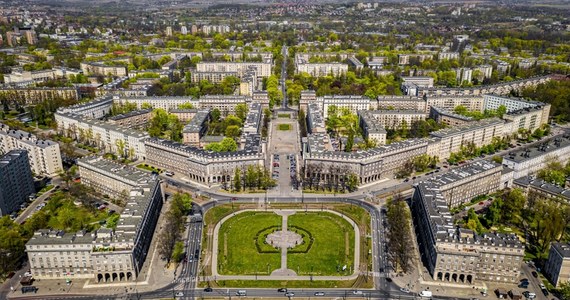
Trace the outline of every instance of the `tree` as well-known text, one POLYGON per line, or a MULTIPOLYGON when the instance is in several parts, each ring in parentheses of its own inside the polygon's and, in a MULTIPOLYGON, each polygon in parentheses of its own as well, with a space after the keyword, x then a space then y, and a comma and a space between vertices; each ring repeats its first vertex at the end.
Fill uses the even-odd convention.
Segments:
POLYGON ((194 105, 192 103, 188 102, 178 105, 178 109, 194 109, 194 105))
POLYGON ((237 144, 233 138, 225 137, 223 140, 217 143, 211 143, 206 146, 205 149, 206 150, 217 152, 233 152, 237 150, 237 144))
POLYGON ((212 119, 212 121, 217 122, 220 120, 221 113, 219 109, 217 108, 215 108, 211 111, 210 115, 212 119))
POLYGON ((517 218, 519 218, 522 210, 525 205, 526 201, 526 197, 521 190, 517 188, 504 193, 503 195, 502 218, 504 222, 512 223, 517 221, 517 218))
POLYGON ((176 263, 180 263, 184 257, 184 245, 182 241, 178 241, 175 245, 172 254, 171 259, 176 263))
POLYGON ((125 155, 125 144, 124 140, 120 139, 117 139, 115 145, 116 143, 117 150, 117 154, 118 152, 119 157, 124 157, 125 155))
POLYGON ((237 192, 241 191, 241 175, 240 177, 241 172, 239 168, 237 168, 235 169, 234 178, 234 188, 237 192))
POLYGON ((346 181, 346 186, 349 191, 352 192, 356 191, 356 190, 358 187, 359 183, 359 179, 357 175, 353 173, 351 173, 347 176, 346 181))
POLYGON ((478 216, 475 212, 473 208, 472 208, 468 210, 466 226, 465 227, 474 231, 479 234, 481 234, 485 232, 485 228, 484 227, 481 223, 478 216))
POLYGON ((236 116, 241 119, 242 122, 244 122, 246 118, 248 111, 247 105, 245 103, 241 103, 237 105, 236 105, 235 109, 236 113, 236 116))
POLYGON ((391 260, 397 273, 400 268, 405 274, 409 270, 411 263, 411 251, 409 251, 409 246, 412 242, 411 229, 411 213, 404 199, 398 195, 393 199, 389 199, 387 203, 387 215, 388 231, 387 235, 388 239, 388 248, 391 260))
POLYGON ((561 282, 558 289, 563 300, 569 300, 570 298, 570 281, 564 281, 566 282, 561 282))
POLYGON ((232 126, 228 126, 225 131, 225 134, 227 137, 236 138, 240 135, 240 131, 241 131, 239 127, 235 125, 230 125, 232 126))

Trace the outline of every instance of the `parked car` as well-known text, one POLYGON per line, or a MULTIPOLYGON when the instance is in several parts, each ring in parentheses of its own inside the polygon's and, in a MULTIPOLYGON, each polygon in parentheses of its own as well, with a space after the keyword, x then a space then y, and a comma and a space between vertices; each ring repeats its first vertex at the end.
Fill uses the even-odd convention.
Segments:
POLYGON ((532 273, 531 273, 533 277, 538 278, 538 273, 536 271, 532 271, 532 273))
POLYGON ((400 291, 406 293, 410 293, 410 290, 407 288, 400 288, 400 291))

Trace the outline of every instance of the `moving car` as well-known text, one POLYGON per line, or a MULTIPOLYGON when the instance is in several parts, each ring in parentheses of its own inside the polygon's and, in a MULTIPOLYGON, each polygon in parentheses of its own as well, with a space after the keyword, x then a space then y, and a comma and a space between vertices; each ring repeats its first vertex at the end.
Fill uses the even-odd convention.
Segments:
POLYGON ((292 292, 289 292, 285 293, 285 296, 288 297, 293 297, 294 295, 294 293, 292 292))
POLYGON ((400 288, 400 291, 406 293, 410 293, 410 290, 407 288, 400 288))
POLYGON ((287 292, 287 288, 280 288, 276 291, 281 292, 287 292))
POLYGON ((204 289, 204 292, 211 292, 214 290, 210 287, 208 287, 204 289))
POLYGON ((323 292, 316 292, 315 291, 314 296, 325 296, 325 293, 323 292))

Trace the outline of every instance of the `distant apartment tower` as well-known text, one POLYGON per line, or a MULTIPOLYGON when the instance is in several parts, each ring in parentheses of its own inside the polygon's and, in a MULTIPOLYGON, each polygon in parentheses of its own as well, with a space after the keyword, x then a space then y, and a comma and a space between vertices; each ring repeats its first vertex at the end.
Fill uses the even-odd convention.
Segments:
POLYGON ((34 183, 29 163, 28 154, 26 150, 12 150, 5 155, 0 157, 0 216, 8 215, 17 210, 21 204, 25 202, 32 193, 34 193, 34 183))
POLYGON ((167 26, 169 27, 166 27, 166 36, 170 36, 169 37, 173 35, 173 31, 171 26, 167 26))
POLYGON ((570 244, 566 243, 555 242, 551 244, 551 245, 547 261, 545 265, 544 270, 546 276, 555 287, 559 287, 560 284, 570 281, 570 244))
POLYGON ((30 133, 18 130, 11 129, 7 125, 0 123, 0 153, 6 153, 12 150, 23 149, 27 150, 27 152, 31 169, 34 174, 50 176, 57 176, 63 169, 59 144, 50 140, 43 140, 39 139, 34 135, 30 133))
POLYGON ((181 34, 186 35, 188 32, 188 30, 186 26, 181 26, 181 34))

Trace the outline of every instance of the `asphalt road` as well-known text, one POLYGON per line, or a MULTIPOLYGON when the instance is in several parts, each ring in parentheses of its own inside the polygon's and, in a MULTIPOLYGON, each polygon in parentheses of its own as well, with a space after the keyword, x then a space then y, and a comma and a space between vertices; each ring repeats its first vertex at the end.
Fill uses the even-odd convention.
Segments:
POLYGON ((286 63, 288 57, 287 56, 288 51, 286 46, 284 45, 283 44, 282 51, 283 60, 282 64, 281 77, 280 82, 282 90, 283 96, 282 104, 282 108, 287 108, 288 106, 287 94, 286 85, 286 79, 287 75, 286 68, 287 64, 286 63))

